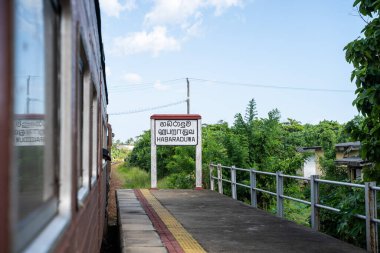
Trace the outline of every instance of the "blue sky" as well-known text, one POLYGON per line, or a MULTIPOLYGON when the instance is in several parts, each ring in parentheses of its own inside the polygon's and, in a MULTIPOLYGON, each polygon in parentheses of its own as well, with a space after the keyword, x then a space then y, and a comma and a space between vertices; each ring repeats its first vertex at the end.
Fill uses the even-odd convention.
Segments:
POLYGON ((283 122, 289 117, 305 123, 316 123, 325 119, 345 122, 357 115, 357 110, 352 106, 355 86, 350 81, 352 66, 345 61, 343 48, 346 44, 359 36, 364 24, 352 6, 353 0, 322 0, 316 1, 294 0, 286 1, 278 0, 101 0, 103 41, 105 47, 108 85, 110 122, 117 139, 125 140, 139 135, 150 127, 150 115, 158 113, 186 113, 186 103, 164 108, 131 114, 131 111, 147 109, 186 100, 186 77, 190 77, 191 95, 191 113, 202 114, 203 123, 215 123, 222 120, 232 123, 236 113, 244 113, 248 100, 255 98, 259 117, 266 117, 268 112, 276 107, 280 110, 283 122), (294 87, 310 89, 337 90, 342 91, 316 91, 257 87, 260 86, 294 87), (127 112, 130 114, 112 115, 119 112, 127 112), (202 81, 196 79, 211 80, 202 81))
POLYGON ((16 14, 14 22, 18 29, 15 29, 15 75, 14 77, 16 82, 14 112, 18 114, 34 113, 43 114, 45 110, 45 89, 44 70, 45 66, 43 60, 35 60, 38 59, 44 59, 44 50, 45 46, 44 35, 44 29, 42 5, 42 1, 20 1, 18 0, 16 5, 16 14), (29 96, 27 95, 27 81, 30 77, 29 84, 30 87, 29 92, 30 92, 29 96), (29 112, 26 111, 29 104, 29 112), (30 101, 27 103, 29 97, 30 101))

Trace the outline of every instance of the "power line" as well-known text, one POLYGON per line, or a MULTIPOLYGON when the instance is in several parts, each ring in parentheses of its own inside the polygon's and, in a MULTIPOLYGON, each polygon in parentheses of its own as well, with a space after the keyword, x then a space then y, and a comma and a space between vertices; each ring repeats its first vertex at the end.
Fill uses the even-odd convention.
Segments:
POLYGON ((355 91, 353 90, 346 90, 334 89, 314 88, 299 87, 287 86, 267 85, 258 84, 246 83, 233 82, 225 81, 220 81, 204 79, 196 78, 189 78, 189 79, 194 81, 209 82, 222 84, 229 85, 235 85, 249 87, 265 88, 276 89, 297 90, 301 91, 322 92, 334 92, 351 93, 355 91))
MULTIPOLYGON (((139 91, 152 89, 156 88, 159 89, 160 87, 158 86, 153 85, 151 86, 145 86, 139 87, 133 86, 135 87, 127 87, 110 89, 108 90, 112 93, 121 92, 126 92, 139 91)), ((162 87, 172 87, 177 86, 181 83, 176 83, 178 84, 173 84, 169 86, 165 84, 162 84, 161 88, 162 87)))
MULTIPOLYGON (((191 80, 201 82, 205 82, 216 83, 226 85, 242 86, 246 87, 259 88, 275 89, 294 90, 299 91, 322 92, 328 92, 347 93, 351 93, 355 91, 353 90, 334 89, 316 88, 298 87, 292 86, 270 85, 259 84, 224 81, 213 80, 198 78, 188 78, 191 80)), ((147 83, 132 84, 128 85, 129 84, 123 85, 113 86, 109 87, 110 92, 121 92, 125 91, 129 92, 147 90, 153 88, 158 82, 145 82, 147 83)), ((177 85, 182 83, 177 81, 186 81, 186 78, 179 78, 175 79, 165 80, 158 83, 163 83, 179 82, 173 85, 177 85)))
POLYGON ((154 91, 154 90, 162 88, 170 88, 177 87, 182 84, 181 83, 173 84, 169 85, 160 83, 159 85, 153 85, 138 87, 137 86, 131 87, 122 87, 111 89, 108 91, 111 93, 117 93, 122 92, 120 93, 129 92, 134 92, 150 90, 154 91))
POLYGON ((129 89, 132 88, 149 87, 153 87, 158 83, 156 82, 163 83, 168 83, 175 82, 179 81, 186 80, 186 78, 176 78, 178 79, 173 79, 161 81, 151 82, 138 83, 128 84, 124 84, 112 86, 107 87, 110 89, 120 88, 125 89, 125 88, 129 89))
MULTIPOLYGON (((179 78, 175 79, 168 80, 162 81, 159 83, 167 83, 181 81, 186 81, 189 86, 189 80, 201 82, 207 82, 228 85, 251 87, 260 88, 280 89, 291 90, 303 91, 320 92, 330 92, 351 93, 355 91, 353 90, 327 89, 321 88, 312 88, 300 87, 288 86, 270 85, 266 85, 249 83, 245 83, 224 81, 211 80, 207 79, 195 78, 179 78)), ((174 106, 183 103, 189 103, 189 91, 188 96, 186 100, 183 100, 168 104, 146 108, 127 111, 125 112, 109 113, 109 115, 123 115, 136 113, 155 110, 155 109, 159 109, 174 106)), ((150 89, 156 85, 156 83, 142 83, 138 84, 125 86, 114 86, 115 92, 120 91, 127 89, 126 91, 140 91, 150 89)), ((180 83, 174 84, 176 85, 180 83)))
POLYGON ((152 107, 141 109, 132 110, 123 112, 111 113, 108 114, 111 115, 121 115, 132 114, 141 112, 150 111, 157 109, 159 109, 174 106, 180 104, 185 103, 187 102, 187 98, 186 100, 183 100, 168 104, 152 107))

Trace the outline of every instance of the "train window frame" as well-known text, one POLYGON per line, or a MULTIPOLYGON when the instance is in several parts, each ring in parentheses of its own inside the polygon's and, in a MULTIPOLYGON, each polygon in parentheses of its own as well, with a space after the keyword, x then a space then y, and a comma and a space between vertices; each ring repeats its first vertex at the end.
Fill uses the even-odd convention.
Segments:
MULTIPOLYGON (((40 0, 44 4, 51 4, 55 28, 55 37, 51 49, 55 54, 57 60, 54 69, 54 79, 56 83, 54 90, 48 87, 46 92, 53 92, 48 100, 50 103, 54 102, 53 109, 47 109, 52 113, 56 113, 54 126, 58 131, 53 133, 58 142, 54 142, 57 146, 51 154, 55 154, 54 167, 55 178, 54 183, 56 203, 49 202, 47 206, 54 209, 54 215, 50 217, 38 231, 33 231, 32 226, 28 225, 24 230, 22 237, 31 233, 32 239, 20 243, 20 235, 17 234, 17 226, 13 225, 12 230, 15 235, 13 238, 13 250, 16 252, 23 250, 23 252, 50 252, 55 245, 58 238, 63 234, 69 223, 71 218, 71 181, 72 177, 71 166, 71 149, 67 143, 71 145, 72 141, 71 134, 72 130, 71 125, 71 89, 70 85, 62 85, 71 83, 72 74, 66 75, 62 75, 59 73, 71 73, 71 54, 66 54, 72 50, 71 35, 72 20, 70 4, 61 5, 58 0, 40 0)), ((16 199, 18 194, 12 194, 12 200, 16 199)), ((42 211, 38 216, 46 215, 46 212, 42 211)), ((38 222, 39 218, 35 218, 33 222, 38 222)), ((53 63, 45 60, 48 65, 53 63)), ((39 210, 47 207, 42 205, 39 210)), ((49 48, 44 51, 49 54, 49 48)), ((52 131, 46 135, 52 135, 52 131)), ((12 220, 16 219, 13 215, 12 220)), ((17 29, 15 25, 14 29, 17 29)))
POLYGON ((92 105, 93 83, 85 50, 85 47, 81 35, 79 41, 78 67, 77 98, 77 113, 80 113, 77 117, 78 134, 77 135, 78 146, 77 175, 77 202, 78 208, 84 207, 84 202, 89 193, 90 187, 90 170, 92 162, 92 120, 91 109, 92 105))
POLYGON ((76 146, 75 154, 76 154, 76 161, 77 184, 77 188, 79 192, 83 185, 83 150, 82 152, 83 146, 83 113, 84 107, 83 103, 84 85, 85 69, 82 43, 80 43, 79 53, 79 57, 77 61, 78 66, 77 73, 76 90, 75 101, 76 105, 75 109, 76 117, 75 121, 76 126, 75 130, 76 134, 75 136, 76 146))
POLYGON ((94 187, 98 177, 98 168, 99 146, 98 138, 99 134, 98 132, 99 126, 99 106, 98 100, 97 91, 94 85, 96 84, 93 84, 92 98, 91 109, 92 133, 91 140, 92 157, 89 159, 92 159, 91 169, 90 173, 91 179, 91 187, 94 187))

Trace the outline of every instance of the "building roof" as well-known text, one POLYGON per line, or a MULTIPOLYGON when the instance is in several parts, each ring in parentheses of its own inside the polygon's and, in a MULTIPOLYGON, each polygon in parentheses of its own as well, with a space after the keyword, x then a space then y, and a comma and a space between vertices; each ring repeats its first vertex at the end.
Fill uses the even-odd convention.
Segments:
POLYGON ((348 158, 344 158, 335 160, 335 164, 338 165, 345 165, 355 167, 362 167, 369 164, 367 161, 365 161, 359 157, 346 157, 348 158))
POLYGON ((351 142, 339 143, 334 146, 336 147, 349 147, 351 146, 360 147, 361 144, 360 141, 354 141, 356 142, 351 142))

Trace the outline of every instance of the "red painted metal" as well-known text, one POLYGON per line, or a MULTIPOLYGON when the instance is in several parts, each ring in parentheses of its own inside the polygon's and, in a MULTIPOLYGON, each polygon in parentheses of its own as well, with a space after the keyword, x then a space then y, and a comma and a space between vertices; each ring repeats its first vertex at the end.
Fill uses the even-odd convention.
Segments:
POLYGON ((0 149, 0 159, 1 163, 0 168, 0 201, 1 205, 0 212, 0 252, 11 252, 11 241, 10 208, 10 191, 11 167, 12 127, 13 123, 12 118, 12 78, 13 68, 12 49, 13 39, 12 32, 13 20, 12 1, 6 0, 0 0, 0 84, 0 138, 1 142, 0 149))
POLYGON ((45 114, 15 114, 14 117, 14 119, 21 119, 30 120, 28 119, 32 120, 33 119, 40 120, 45 118, 45 114))
POLYGON ((203 118, 198 114, 155 114, 150 117, 151 119, 160 120, 195 120, 203 118))

